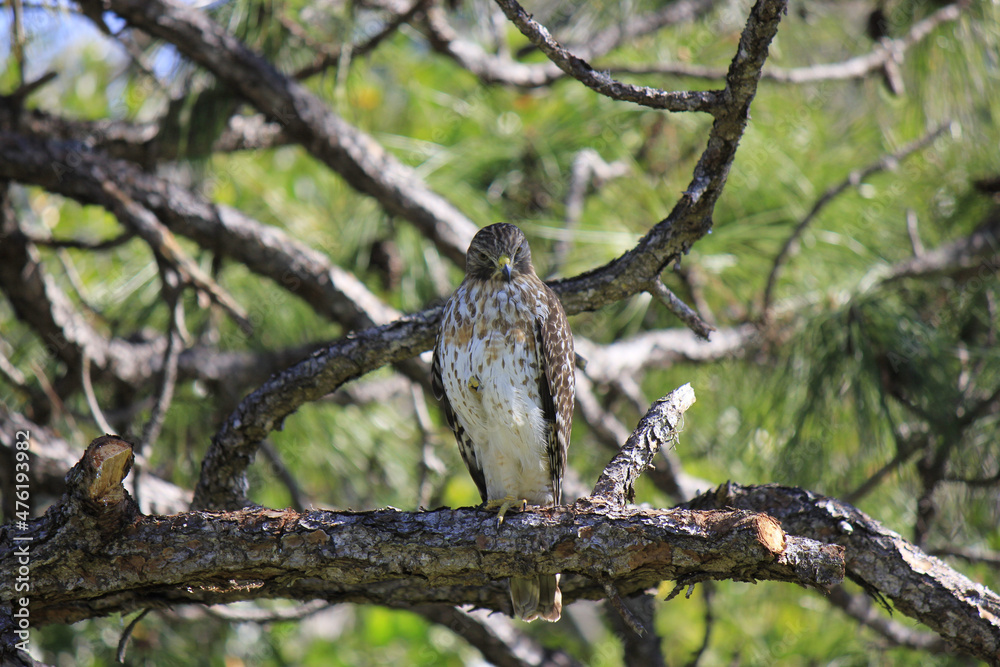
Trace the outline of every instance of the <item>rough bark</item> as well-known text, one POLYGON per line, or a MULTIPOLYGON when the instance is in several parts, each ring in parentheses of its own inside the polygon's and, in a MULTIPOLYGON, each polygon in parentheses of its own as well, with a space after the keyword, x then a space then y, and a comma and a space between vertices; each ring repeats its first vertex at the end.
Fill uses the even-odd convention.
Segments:
POLYGON ((677 437, 684 413, 695 401, 695 394, 690 385, 686 384, 653 404, 623 447, 606 467, 594 488, 594 496, 603 498, 615 505, 622 506, 633 500, 635 480, 651 465, 653 458, 660 448, 674 441, 677 437))
POLYGON ((319 399, 345 383, 383 365, 405 361, 430 348, 433 342, 440 313, 440 306, 409 317, 404 317, 390 324, 347 337, 320 349, 304 360, 275 375, 244 399, 216 434, 202 464, 202 471, 195 492, 193 507, 236 508, 247 504, 246 468, 253 462, 260 441, 273 430, 280 429, 283 420, 305 403, 319 399))
MULTIPOLYGON (((847 504, 798 489, 777 486, 749 487, 727 484, 675 510, 650 510, 622 507, 596 495, 571 505, 511 514, 499 529, 493 513, 472 507, 407 513, 393 508, 364 512, 245 510, 234 512, 190 512, 173 516, 142 516, 121 483, 132 463, 131 446, 115 436, 96 438, 68 475, 66 495, 43 516, 24 525, 9 524, 0 529, 0 569, 15 571, 15 543, 31 545, 32 624, 67 622, 138 608, 276 597, 371 603, 399 606, 451 603, 509 612, 509 599, 501 579, 526 572, 564 572, 563 599, 602 598, 609 589, 626 596, 674 579, 679 586, 712 579, 787 581, 825 589, 842 581, 846 556, 847 574, 872 593, 890 598, 899 610, 925 623, 958 649, 990 662, 999 658, 1000 597, 975 584, 847 504), (816 539, 787 534, 779 520, 789 529, 816 539)), ((664 409, 654 405, 627 446, 628 455, 612 461, 608 471, 639 470, 647 464, 643 425, 664 409)), ((14 597, 12 581, 0 584, 0 606, 9 605, 14 597)), ((658 405, 684 398, 683 387, 658 405)), ((671 424, 663 432, 668 440, 677 425, 671 424)))
MULTIPOLYGON (((563 600, 603 597, 609 582, 625 595, 653 587, 663 580, 696 581, 727 578, 743 581, 774 580, 826 588, 842 580, 843 548, 784 534, 770 516, 746 511, 643 510, 610 506, 601 499, 513 514, 499 528, 493 512, 472 508, 409 512, 389 508, 367 512, 244 510, 233 512, 191 512, 170 516, 142 516, 121 483, 132 462, 131 446, 115 436, 96 438, 67 478, 67 494, 41 518, 22 526, 7 523, 0 531, 0 569, 16 571, 15 530, 21 544, 30 544, 32 624, 67 622, 145 607, 276 597, 385 604, 393 606, 448 602, 510 612, 504 578, 530 572, 563 573, 563 600)), ((0 604, 9 604, 14 597, 13 582, 0 583, 0 604)))
POLYGON ((862 585, 867 591, 891 600, 896 610, 927 625, 954 647, 988 662, 1000 664, 1000 595, 970 580, 847 503, 799 489, 774 485, 749 487, 728 483, 687 503, 683 507, 695 509, 726 508, 770 512, 788 531, 844 547, 848 577, 862 585))

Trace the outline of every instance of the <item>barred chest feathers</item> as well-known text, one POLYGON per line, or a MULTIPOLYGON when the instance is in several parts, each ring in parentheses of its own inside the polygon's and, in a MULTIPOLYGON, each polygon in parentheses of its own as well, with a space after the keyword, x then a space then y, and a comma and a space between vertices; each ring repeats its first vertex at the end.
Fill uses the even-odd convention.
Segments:
POLYGON ((549 504, 553 502, 551 476, 546 448, 546 430, 539 388, 540 353, 535 326, 548 316, 548 308, 523 281, 515 280, 486 295, 484 285, 464 284, 449 302, 443 315, 442 349, 450 358, 442 379, 456 416, 476 447, 476 453, 485 473, 488 501, 511 496, 525 499, 532 504, 549 504))

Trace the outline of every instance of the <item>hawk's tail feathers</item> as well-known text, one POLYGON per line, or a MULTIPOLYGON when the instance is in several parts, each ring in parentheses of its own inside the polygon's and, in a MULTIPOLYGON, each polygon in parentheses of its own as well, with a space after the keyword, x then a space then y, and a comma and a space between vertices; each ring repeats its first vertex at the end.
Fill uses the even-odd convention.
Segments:
POLYGON ((540 588, 538 579, 534 577, 529 578, 511 577, 509 583, 510 594, 515 615, 522 620, 531 621, 537 618, 537 612, 539 601, 540 588))
POLYGON ((526 621, 532 621, 539 617, 547 621, 558 621, 561 615, 562 605, 561 592, 558 587, 559 575, 541 575, 537 577, 528 578, 512 577, 509 581, 509 585, 512 603, 516 616, 526 621))
POLYGON ((562 596, 559 587, 559 574, 553 575, 541 575, 538 577, 539 589, 539 597, 538 614, 540 618, 547 621, 554 622, 559 620, 561 616, 562 606, 562 596))

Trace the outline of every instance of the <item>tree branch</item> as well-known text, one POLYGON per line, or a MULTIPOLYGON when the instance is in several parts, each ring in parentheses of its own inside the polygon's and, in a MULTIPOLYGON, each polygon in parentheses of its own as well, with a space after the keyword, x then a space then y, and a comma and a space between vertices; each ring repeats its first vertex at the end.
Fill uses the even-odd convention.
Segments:
POLYGON ((654 403, 619 452, 606 467, 595 486, 593 496, 605 500, 613 505, 623 506, 634 497, 633 487, 635 482, 651 463, 653 458, 661 447, 674 441, 678 436, 684 413, 695 403, 695 393, 689 384, 685 384, 654 403))
POLYGON ((190 238, 206 249, 240 261, 257 274, 270 278, 282 289, 299 296, 318 313, 349 328, 363 328, 392 321, 400 314, 383 303, 353 275, 332 263, 323 254, 292 238, 279 228, 262 223, 233 208, 215 204, 202 195, 145 172, 125 161, 112 159, 74 143, 0 131, 0 177, 33 184, 88 204, 98 204, 113 212, 121 207, 121 201, 106 190, 105 183, 114 183, 125 196, 152 213, 174 233, 190 238))
MULTIPOLYGON (((616 508, 593 502, 516 513, 498 527, 493 513, 476 508, 405 512, 390 508, 366 512, 246 510, 235 512, 192 512, 171 516, 142 516, 121 483, 132 461, 131 446, 112 435, 96 439, 67 477, 67 492, 59 503, 17 535, 31 546, 32 624, 65 623, 116 612, 189 603, 211 604, 258 598, 319 599, 404 606, 429 603, 469 604, 510 613, 509 597, 501 579, 530 572, 563 573, 563 600, 600 599, 609 581, 625 596, 669 580, 697 581, 715 579, 787 581, 823 589, 842 581, 843 549, 784 534, 773 519, 762 514, 738 511, 674 511, 616 508)), ((17 556, 11 534, 15 524, 0 526, 0 570, 16 571, 17 556)), ((0 581, 0 603, 14 596, 13 580, 0 581)))
POLYGON ((564 72, 595 91, 612 99, 631 102, 645 106, 677 112, 686 111, 701 111, 715 114, 719 107, 725 103, 724 94, 717 91, 694 91, 670 92, 643 86, 637 86, 613 80, 608 74, 594 70, 586 61, 568 51, 556 41, 545 27, 534 21, 515 0, 495 0, 510 21, 537 47, 564 72))
MULTIPOLYGON (((527 88, 546 86, 568 74, 552 60, 542 63, 524 63, 511 59, 507 54, 497 55, 487 53, 479 44, 462 38, 448 22, 444 10, 436 5, 428 9, 425 22, 429 40, 434 49, 450 57, 485 83, 499 83, 527 88)), ((621 23, 610 25, 595 35, 591 35, 578 46, 573 47, 576 59, 588 59, 601 56, 628 41, 666 26, 692 20, 706 13, 717 4, 717 0, 677 0, 647 15, 630 17, 621 23)))
MULTIPOLYGON (((891 64, 900 64, 907 50, 930 34, 941 24, 957 20, 969 3, 964 1, 942 7, 923 20, 913 25, 904 37, 882 41, 869 53, 853 57, 841 62, 819 64, 790 68, 767 67, 762 74, 762 79, 782 84, 799 84, 824 81, 859 79, 881 70, 891 64)), ((644 66, 609 66, 609 71, 618 73, 674 75, 709 80, 719 80, 725 76, 725 70, 715 67, 684 63, 663 63, 644 66)))
POLYGON ((770 512, 788 531, 842 546, 846 549, 846 575, 870 591, 876 591, 893 602, 896 610, 923 623, 943 637, 948 643, 987 662, 1000 661, 1000 596, 986 587, 974 582, 918 548, 847 503, 799 489, 774 485, 748 486, 728 483, 682 506, 691 509, 728 508, 770 512))

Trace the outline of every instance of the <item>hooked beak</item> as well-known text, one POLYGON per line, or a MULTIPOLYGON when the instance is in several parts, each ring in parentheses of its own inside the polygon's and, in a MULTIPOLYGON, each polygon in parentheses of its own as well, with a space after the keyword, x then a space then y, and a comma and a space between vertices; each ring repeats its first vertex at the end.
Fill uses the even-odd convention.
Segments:
POLYGON ((501 255, 498 260, 498 265, 503 274, 504 282, 510 282, 511 278, 511 272, 512 270, 510 257, 506 255, 501 255))

